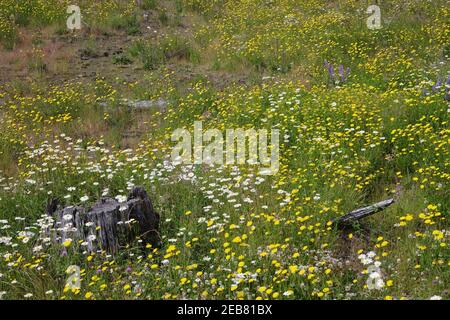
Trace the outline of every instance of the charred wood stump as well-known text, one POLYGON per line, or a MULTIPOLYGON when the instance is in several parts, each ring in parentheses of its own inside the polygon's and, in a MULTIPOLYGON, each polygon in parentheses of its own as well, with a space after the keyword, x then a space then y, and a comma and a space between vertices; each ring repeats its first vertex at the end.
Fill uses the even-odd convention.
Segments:
POLYGON ((332 221, 333 225, 339 230, 339 237, 335 247, 336 249, 337 256, 345 260, 351 260, 355 261, 357 260, 352 253, 354 252, 354 248, 367 246, 369 243, 371 231, 367 226, 359 223, 361 219, 368 217, 389 207, 394 203, 394 199, 389 199, 376 203, 366 207, 356 209, 332 221), (358 223, 358 233, 348 238, 348 234, 355 231, 355 224, 358 223))
POLYGON ((344 228, 359 220, 374 214, 385 209, 394 203, 394 199, 389 199, 373 204, 369 206, 357 209, 345 215, 334 220, 332 223, 340 228, 344 228))
POLYGON ((128 197, 126 202, 121 203, 115 199, 106 197, 99 200, 92 207, 88 209, 78 206, 72 206, 60 208, 57 200, 52 200, 47 207, 47 213, 53 217, 54 221, 53 227, 49 232, 50 237, 56 242, 63 244, 68 241, 80 244, 87 252, 105 251, 111 254, 116 254, 120 248, 125 247, 137 238, 141 239, 144 245, 149 244, 156 248, 160 243, 159 228, 160 216, 154 209, 152 204, 145 190, 140 187, 135 187, 128 197))

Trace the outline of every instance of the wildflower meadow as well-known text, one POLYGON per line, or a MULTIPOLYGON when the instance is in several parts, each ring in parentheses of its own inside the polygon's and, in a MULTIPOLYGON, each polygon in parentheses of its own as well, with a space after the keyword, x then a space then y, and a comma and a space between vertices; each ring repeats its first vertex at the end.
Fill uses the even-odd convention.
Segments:
POLYGON ((450 299, 449 215, 450 9, 446 1, 393 0, 389 1, 330 0, 104 0, 100 1, 38 0, 1 0, 0 5, 0 300, 81 300, 186 299, 207 300, 430 300, 450 299), (109 228, 94 220, 80 227, 83 215, 67 214, 72 209, 89 211, 106 197, 118 205, 122 220, 109 228), (149 241, 139 216, 126 216, 134 187, 144 188, 151 202, 153 241, 149 241), (392 198, 391 206, 342 227, 335 221, 353 211, 392 198), (109 233, 117 230, 137 230, 137 235, 119 241, 113 252, 109 233), (92 248, 95 241, 109 244, 92 248), (62 212, 58 220, 51 212, 62 212))

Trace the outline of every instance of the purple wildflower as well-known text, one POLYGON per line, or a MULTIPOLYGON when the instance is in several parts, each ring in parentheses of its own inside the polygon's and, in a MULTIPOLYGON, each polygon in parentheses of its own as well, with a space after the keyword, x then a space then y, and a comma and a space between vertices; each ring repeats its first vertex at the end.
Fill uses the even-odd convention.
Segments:
POLYGON ((332 64, 330 64, 326 59, 325 61, 325 66, 327 69, 330 77, 333 82, 334 82, 334 68, 332 64))
POLYGON ((441 79, 438 79, 435 85, 432 86, 432 91, 435 92, 439 89, 442 83, 441 79))
POLYGON ((345 74, 344 67, 341 63, 338 67, 338 71, 341 78, 341 81, 344 82, 345 80, 345 74))
MULTIPOLYGON (((347 80, 350 73, 350 68, 345 69, 345 68, 342 64, 338 66, 338 74, 342 83, 346 81, 347 80)), ((333 65, 326 60, 325 61, 324 65, 327 69, 329 74, 330 79, 334 84, 335 82, 335 70, 333 65)))
POLYGON ((446 100, 450 100, 450 75, 449 73, 447 80, 445 84, 446 92, 444 99, 446 100))

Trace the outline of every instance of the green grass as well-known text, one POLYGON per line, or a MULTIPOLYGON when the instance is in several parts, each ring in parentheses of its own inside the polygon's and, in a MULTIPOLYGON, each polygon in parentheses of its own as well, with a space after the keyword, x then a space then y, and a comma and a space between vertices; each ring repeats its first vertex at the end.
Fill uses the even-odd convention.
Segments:
MULTIPOLYGON (((365 1, 304 1, 284 0, 277 2, 184 0, 180 1, 147 1, 138 9, 125 2, 126 12, 121 15, 117 1, 89 7, 88 18, 98 16, 98 25, 133 39, 123 54, 112 57, 110 64, 129 64, 143 75, 137 82, 123 82, 119 77, 62 82, 50 86, 38 77, 27 82, 11 82, 0 87, 0 290, 3 299, 427 299, 437 296, 448 300, 449 258, 448 247, 449 127, 445 85, 431 90, 438 78, 446 80, 449 72, 447 55, 448 11, 443 2, 427 3, 398 0, 382 5, 383 29, 374 32, 365 28, 365 1), (60 198, 64 205, 91 205, 105 193, 112 197, 126 195, 135 184, 145 187, 161 217, 162 247, 141 249, 137 238, 113 257, 104 252, 86 254, 75 242, 63 252, 62 245, 48 242, 39 233, 47 229, 42 218, 49 198, 60 198), (169 157, 174 145, 170 136, 177 127, 192 131, 194 121, 202 120, 204 128, 224 131, 231 128, 280 129, 280 171, 272 176, 259 176, 257 166, 172 166, 169 157), (345 230, 337 230, 330 221, 352 210, 393 196, 397 203, 345 230), (140 35, 139 10, 153 10, 152 17, 160 29, 151 39, 140 35), (125 100, 165 100, 166 109, 130 110, 125 100), (346 82, 332 82, 323 61, 352 70, 346 82), (82 270, 80 290, 70 290, 66 285, 68 266, 77 264, 82 270), (378 265, 384 285, 372 290, 367 287, 368 268, 378 265), (180 24, 170 21, 178 12, 180 24)), ((18 20, 22 26, 34 24, 27 16, 18 20)), ((40 67, 42 61, 29 62, 40 67)))
POLYGON ((143 40, 139 40, 133 43, 128 49, 128 51, 131 56, 140 60, 146 70, 153 70, 164 64, 166 62, 173 59, 182 60, 194 63, 198 63, 200 59, 200 56, 189 40, 181 38, 177 36, 170 37, 166 37, 156 42, 152 42, 143 40))

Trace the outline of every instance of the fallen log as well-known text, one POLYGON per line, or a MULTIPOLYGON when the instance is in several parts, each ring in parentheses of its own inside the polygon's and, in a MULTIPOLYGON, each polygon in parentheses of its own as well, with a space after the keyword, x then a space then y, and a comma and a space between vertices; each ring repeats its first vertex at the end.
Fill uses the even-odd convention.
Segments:
POLYGON ((342 227, 350 225, 354 222, 374 214, 385 209, 394 203, 394 199, 391 198, 371 205, 369 206, 357 209, 347 214, 332 221, 333 224, 339 226, 337 227, 342 227))
POLYGON ((72 206, 61 208, 58 200, 52 200, 47 207, 47 213, 53 217, 54 223, 48 234, 54 242, 64 244, 71 243, 75 243, 79 244, 89 252, 105 251, 111 254, 116 254, 120 248, 125 247, 137 238, 141 239, 144 244, 150 244, 155 247, 159 245, 160 241, 159 230, 159 223, 160 217, 154 208, 144 188, 136 187, 132 191, 125 202, 122 203, 115 199, 106 197, 99 200, 89 209, 78 206, 72 206))

